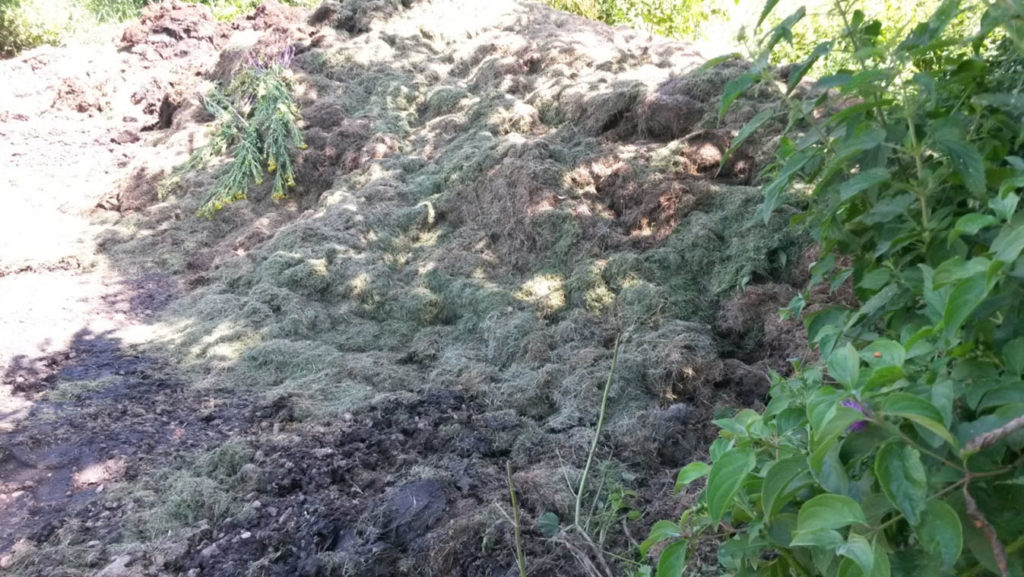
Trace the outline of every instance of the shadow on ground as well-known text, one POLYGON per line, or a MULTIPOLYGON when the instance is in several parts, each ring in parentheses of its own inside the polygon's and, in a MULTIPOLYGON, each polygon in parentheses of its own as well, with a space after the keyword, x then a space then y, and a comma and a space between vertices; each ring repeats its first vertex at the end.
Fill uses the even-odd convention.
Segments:
MULTIPOLYGON (((112 516, 97 499, 109 487, 133 480, 141 471, 165 461, 172 455, 199 450, 237 433, 237 415, 230 407, 218 404, 213 398, 188 393, 181 382, 168 376, 160 362, 125 349, 118 338, 85 330, 76 334, 70 347, 41 359, 19 359, 5 371, 4 382, 13 382, 13 394, 30 396, 35 402, 27 414, 0 430, 0 518, 5 519, 0 530, 0 552, 8 552, 21 538, 36 543, 47 543, 72 519, 81 514, 86 519, 112 516)), ((114 527, 105 527, 107 539, 114 527)))

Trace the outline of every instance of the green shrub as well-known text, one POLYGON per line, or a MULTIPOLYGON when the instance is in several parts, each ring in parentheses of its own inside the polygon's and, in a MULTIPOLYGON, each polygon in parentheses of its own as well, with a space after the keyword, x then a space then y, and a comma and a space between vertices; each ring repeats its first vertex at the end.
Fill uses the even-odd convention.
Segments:
MULTIPOLYGON (((251 12, 264 2, 262 0, 185 0, 189 2, 204 5, 209 7, 213 16, 219 20, 232 20, 237 17, 251 12)), ((280 4, 295 6, 311 6, 319 4, 320 0, 279 0, 280 4)), ((143 4, 153 3, 158 0, 141 0, 143 4)), ((96 0, 102 2, 119 1, 117 0, 96 0)), ((127 2, 132 0, 119 0, 127 2)))
POLYGON ((0 57, 11 57, 22 51, 46 44, 58 45, 75 35, 88 32, 99 22, 120 22, 136 17, 147 0, 0 0, 0 57))
POLYGON ((185 172, 200 168, 219 156, 226 154, 231 157, 197 212, 200 217, 210 217, 228 203, 247 198, 250 186, 263 184, 264 170, 273 176, 272 199, 285 198, 287 188, 295 185, 292 157, 295 149, 305 148, 299 123, 301 118, 297 105, 293 101, 287 71, 292 52, 288 48, 281 56, 270 62, 252 61, 236 75, 226 90, 213 89, 204 100, 205 108, 215 117, 213 133, 210 142, 198 149, 184 166, 178 169, 172 181, 176 180, 185 172))
MULTIPOLYGON (((811 294, 798 295, 784 312, 803 316, 811 342, 824 362, 798 367, 794 378, 773 377, 770 402, 762 414, 748 409, 716 422, 723 430, 710 449, 711 464, 691 463, 679 472, 677 490, 706 475, 707 485, 694 505, 677 521, 658 521, 641 550, 670 540, 659 559, 658 576, 680 576, 688 553, 710 542, 718 545, 718 561, 733 575, 815 575, 844 576, 1024 574, 1024 384, 1024 215, 1018 213, 1018 189, 1024 186, 1024 117, 1019 72, 1024 46, 1024 5, 1014 1, 960 6, 956 0, 945 1, 898 44, 885 44, 883 25, 842 0, 834 3, 843 23, 843 36, 823 41, 789 76, 791 115, 775 179, 764 187, 766 219, 794 189, 810 203, 794 224, 809 224, 821 249, 809 284, 855 292, 858 307, 821 306, 804 311, 811 294), (822 77, 810 88, 795 88, 817 60, 830 52, 842 52, 850 67, 822 77), (975 32, 951 23, 973 20, 982 23, 975 32)), ((802 16, 800 11, 773 30, 751 73, 727 87, 723 107, 762 78, 770 51, 802 16)))
POLYGON ((552 7, 613 25, 632 25, 663 36, 682 38, 697 38, 700 27, 714 17, 725 16, 727 4, 726 0, 544 0, 552 7))
POLYGON ((0 57, 10 57, 23 50, 46 44, 57 44, 65 33, 69 30, 75 19, 72 3, 66 2, 53 4, 42 0, 0 0, 0 57))
MULTIPOLYGON (((766 27, 771 28, 781 23, 785 17, 804 5, 806 10, 798 25, 791 26, 788 41, 775 47, 770 56, 772 62, 778 64, 789 64, 800 60, 812 52, 820 42, 844 36, 844 22, 834 0, 781 0, 771 13, 765 17, 766 27)), ((885 23, 873 40, 873 45, 890 49, 901 42, 909 33, 913 25, 929 17, 940 6, 941 0, 918 0, 914 2, 899 0, 878 0, 859 4, 866 22, 879 21, 885 23)), ((823 54, 816 66, 818 73, 829 73, 854 64, 854 51, 832 51, 823 54)), ((970 12, 962 12, 950 25, 950 33, 967 34, 969 25, 977 23, 970 12)), ((756 34, 748 39, 748 31, 753 27, 754 21, 748 21, 745 28, 739 30, 740 40, 756 40, 756 34)))
POLYGON ((123 22, 138 17, 141 8, 149 2, 146 0, 86 0, 85 5, 90 13, 100 22, 123 22))
MULTIPOLYGON (((59 45, 73 35, 91 30, 97 23, 122 22, 138 17, 141 8, 157 0, 0 0, 0 57, 11 57, 24 50, 46 44, 59 45)), ((261 4, 263 0, 185 0, 208 6, 215 17, 221 20, 229 20, 251 11, 261 4)), ((281 0, 284 5, 311 6, 319 0, 281 0)))

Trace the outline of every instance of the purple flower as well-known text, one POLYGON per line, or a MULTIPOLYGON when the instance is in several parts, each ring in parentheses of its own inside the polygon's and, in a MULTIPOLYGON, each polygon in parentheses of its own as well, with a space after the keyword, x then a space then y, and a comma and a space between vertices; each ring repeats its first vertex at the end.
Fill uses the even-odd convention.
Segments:
MULTIPOLYGON (((854 399, 847 399, 840 402, 842 406, 854 409, 858 411, 863 415, 868 416, 867 409, 857 401, 854 399)), ((868 421, 866 420, 859 420, 850 425, 847 430, 850 432, 857 432, 862 430, 867 427, 868 421)))
POLYGON ((265 67, 262 58, 257 57, 252 51, 248 53, 247 66, 259 72, 263 71, 265 67))
POLYGON ((285 47, 277 58, 277 63, 280 67, 285 69, 289 68, 293 59, 295 55, 295 49, 293 45, 289 45, 285 47))
POLYGON ((259 73, 265 72, 273 66, 276 66, 285 69, 289 68, 295 55, 295 49, 293 45, 286 45, 277 52, 276 56, 269 56, 274 53, 272 49, 259 54, 251 52, 248 55, 248 66, 259 73))

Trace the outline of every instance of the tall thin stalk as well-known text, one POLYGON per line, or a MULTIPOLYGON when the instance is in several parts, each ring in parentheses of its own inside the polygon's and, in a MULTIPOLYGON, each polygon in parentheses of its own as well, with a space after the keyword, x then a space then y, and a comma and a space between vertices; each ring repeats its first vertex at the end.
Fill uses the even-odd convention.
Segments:
POLYGON ((517 565, 520 577, 526 577, 526 570, 525 557, 521 543, 520 518, 520 513, 515 490, 512 478, 511 464, 507 460, 506 465, 507 481, 509 489, 510 499, 512 510, 512 519, 514 531, 514 545, 517 565))
POLYGON ((576 498, 574 524, 577 528, 582 528, 581 523, 581 515, 582 503, 587 481, 596 451, 606 412, 608 395, 617 363, 620 335, 615 340, 612 363, 603 392, 598 419, 591 446, 589 451, 587 461, 576 494, 576 498))

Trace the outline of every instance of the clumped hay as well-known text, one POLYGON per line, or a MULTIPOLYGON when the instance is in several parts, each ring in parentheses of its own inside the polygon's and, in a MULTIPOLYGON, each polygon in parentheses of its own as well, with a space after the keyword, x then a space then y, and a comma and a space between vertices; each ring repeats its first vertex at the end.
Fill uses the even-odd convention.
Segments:
POLYGON ((567 475, 569 471, 564 470, 564 464, 557 462, 540 462, 534 461, 528 466, 513 473, 513 481, 519 494, 517 496, 523 507, 535 511, 552 512, 564 519, 571 519, 575 502, 568 479, 578 476, 579 471, 572 471, 571 476, 567 475))
POLYGON ((241 385, 258 389, 278 386, 288 381, 328 373, 332 368, 341 364, 342 356, 332 348, 315 341, 298 341, 275 339, 257 345, 247 350, 239 360, 237 370, 240 374, 241 385))
POLYGON ((194 476, 186 473, 174 477, 168 484, 160 511, 170 523, 176 523, 183 527, 203 521, 214 523, 221 521, 237 509, 237 505, 233 500, 231 495, 214 480, 206 477, 194 476))
POLYGON ((370 31, 377 21, 385 20, 402 10, 411 6, 416 0, 327 0, 320 5, 309 18, 310 23, 316 25, 325 23, 331 26, 353 34, 361 34, 370 31))
POLYGON ((720 380, 722 373, 722 362, 718 354, 718 347, 710 327, 702 324, 682 321, 668 321, 656 330, 635 336, 632 350, 636 358, 631 360, 630 355, 623 355, 624 366, 629 366, 630 362, 636 362, 638 372, 644 375, 642 383, 653 394, 672 401, 679 399, 690 401, 708 395, 713 384, 720 380))
POLYGON ((594 314, 600 314, 614 302, 615 294, 608 286, 603 276, 603 272, 607 265, 607 260, 601 259, 591 259, 580 263, 573 272, 566 283, 570 301, 573 306, 584 308, 588 312, 594 314))
POLYGON ((245 442, 238 440, 229 440, 199 457, 196 464, 197 471, 204 476, 221 482, 234 483, 241 482, 240 475, 244 466, 252 461, 255 450, 245 442))
POLYGON ((663 408, 656 408, 635 412, 627 418, 617 422, 609 432, 613 453, 617 459, 634 466, 640 466, 651 463, 659 463, 667 468, 680 467, 701 451, 706 444, 713 438, 713 434, 694 416, 698 413, 687 403, 676 403, 663 408))
POLYGON ((583 84, 568 88, 560 93, 558 103, 561 109, 557 116, 567 122, 579 127, 587 134, 596 136, 619 128, 644 97, 645 85, 638 81, 620 81, 607 86, 583 84))
POLYGON ((428 93, 424 105, 424 109, 420 114, 421 120, 425 121, 454 112, 459 104, 464 101, 469 94, 465 89, 457 86, 446 86, 437 87, 428 93))
MULTIPOLYGON (((532 4, 438 0, 404 11, 396 1, 326 2, 313 18, 322 28, 296 61, 309 149, 300 155, 295 198, 277 204, 261 196, 229 206, 212 221, 189 220, 198 195, 187 191, 209 185, 209 174, 184 178, 182 190, 125 226, 106 250, 127 268, 155 255, 165 268, 192 276, 194 291, 166 311, 167 348, 193 362, 207 385, 254 393, 269 401, 285 399, 304 423, 285 423, 298 446, 318 423, 336 429, 361 408, 460 392, 478 403, 444 405, 444 416, 472 410, 467 426, 446 421, 427 431, 419 414, 387 433, 401 439, 430 438, 415 452, 377 454, 363 446, 331 465, 334 472, 362 459, 386 459, 405 483, 410 470, 443 484, 452 509, 425 533, 435 549, 323 554, 323 564, 356 574, 378 557, 390 568, 418 568, 426 558, 436 574, 472 573, 508 560, 508 526, 485 511, 505 495, 500 483, 465 487, 458 459, 512 461, 528 527, 547 509, 567 516, 573 503, 565 478, 576 483, 588 453, 617 336, 623 336, 597 457, 622 465, 642 488, 703 450, 713 409, 758 402, 765 359, 790 353, 757 347, 753 333, 774 339, 788 330, 770 319, 775 297, 749 303, 733 296, 741 286, 783 286, 807 241, 782 213, 765 225, 755 217, 761 191, 730 183, 754 180, 759 160, 716 168, 737 124, 717 125, 717 98, 722 86, 744 68, 737 62, 697 71, 702 58, 690 47, 575 19, 532 4)), ((317 498, 352 493, 329 506, 350 512, 364 490, 374 498, 396 494, 395 482, 337 475, 317 498)), ((576 575, 571 554, 531 534, 532 558, 555 574, 576 575)), ((773 104, 766 97, 739 100, 733 109, 753 112, 773 104)), ((194 474, 228 491, 224 474, 194 474)), ((192 480, 198 490, 218 502, 209 482, 192 480)))

